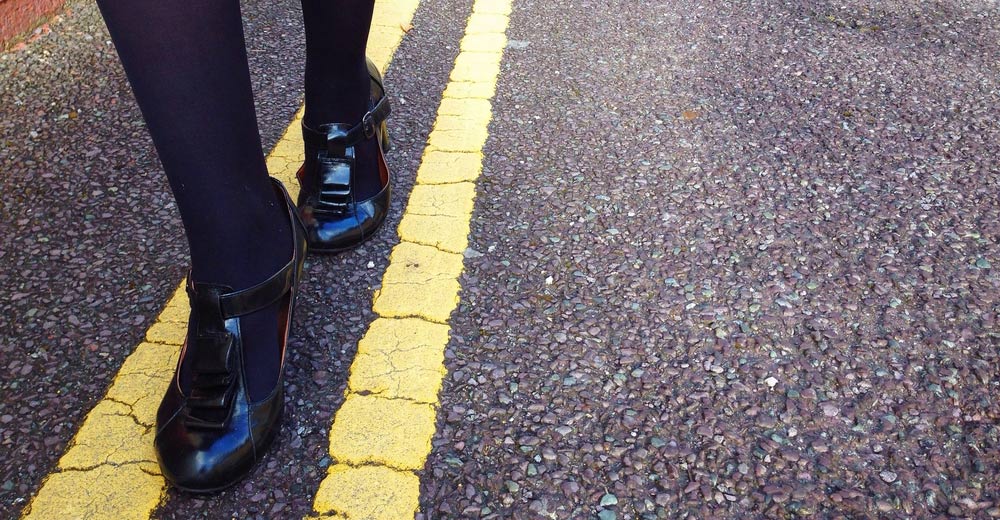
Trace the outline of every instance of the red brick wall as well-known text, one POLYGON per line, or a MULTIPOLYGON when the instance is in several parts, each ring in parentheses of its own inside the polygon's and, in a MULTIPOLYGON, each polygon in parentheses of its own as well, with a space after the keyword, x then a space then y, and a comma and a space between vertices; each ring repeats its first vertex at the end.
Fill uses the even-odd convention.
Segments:
POLYGON ((64 3, 64 0, 0 0, 0 44, 1 44, 33 27, 47 17, 60 9, 64 3))

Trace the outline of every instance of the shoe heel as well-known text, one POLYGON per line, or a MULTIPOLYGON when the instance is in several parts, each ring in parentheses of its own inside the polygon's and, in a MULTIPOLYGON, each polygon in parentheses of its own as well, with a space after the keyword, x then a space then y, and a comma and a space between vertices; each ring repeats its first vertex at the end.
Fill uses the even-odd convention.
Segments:
MULTIPOLYGON (((385 94, 382 84, 383 82, 382 75, 378 68, 370 58, 366 57, 366 64, 370 80, 370 87, 372 99, 377 101, 381 99, 385 94)), ((379 136, 381 145, 383 152, 389 152, 391 148, 391 141, 388 134, 386 121, 382 121, 379 128, 379 136)))
POLYGON ((384 120, 380 125, 380 129, 379 131, 381 144, 383 152, 386 153, 391 150, 391 142, 387 128, 387 124, 384 120))

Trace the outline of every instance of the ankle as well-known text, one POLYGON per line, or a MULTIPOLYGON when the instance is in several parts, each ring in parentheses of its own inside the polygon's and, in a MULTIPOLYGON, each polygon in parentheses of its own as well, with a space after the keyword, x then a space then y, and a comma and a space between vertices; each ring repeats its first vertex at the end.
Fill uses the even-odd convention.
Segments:
POLYGON ((332 123, 357 124, 368 110, 371 95, 370 80, 365 59, 363 57, 358 63, 348 69, 341 69, 333 76, 318 74, 307 71, 305 83, 305 112, 303 120, 308 127, 317 128, 321 125, 332 123))
POLYGON ((195 281, 213 283, 229 286, 236 290, 248 288, 269 278, 292 258, 292 231, 287 209, 276 202, 259 205, 226 219, 226 225, 206 225, 196 234, 189 234, 192 264, 192 277, 195 281))

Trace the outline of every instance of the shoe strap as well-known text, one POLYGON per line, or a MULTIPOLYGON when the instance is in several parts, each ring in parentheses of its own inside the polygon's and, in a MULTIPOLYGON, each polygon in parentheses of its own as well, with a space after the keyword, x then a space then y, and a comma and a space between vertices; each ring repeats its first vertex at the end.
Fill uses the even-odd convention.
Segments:
MULTIPOLYGON (((313 209, 314 214, 342 215, 349 210, 350 205, 354 202, 353 189, 353 174, 355 166, 355 154, 354 147, 347 147, 339 154, 335 154, 326 149, 321 149, 316 155, 318 170, 318 193, 313 209)), ((346 125, 329 125, 328 132, 331 134, 346 131, 346 125)))
POLYGON ((184 420, 188 427, 202 429, 220 429, 225 427, 235 395, 237 378, 233 375, 239 358, 235 348, 235 337, 226 329, 220 301, 222 295, 231 292, 231 288, 222 285, 192 282, 189 272, 187 290, 192 307, 192 316, 197 325, 193 339, 195 345, 187 350, 190 360, 193 378, 185 405, 187 411, 184 420))
MULTIPOLYGON (((290 291, 293 285, 297 261, 304 252, 298 251, 297 245, 300 240, 302 225, 284 188, 279 181, 273 180, 277 191, 279 191, 283 202, 289 208, 286 212, 292 228, 292 238, 296 245, 293 249, 291 259, 281 268, 267 279, 251 287, 234 292, 231 287, 212 284, 205 284, 194 282, 189 271, 187 279, 187 291, 192 303, 204 299, 199 297, 199 288, 204 287, 218 295, 209 301, 217 301, 219 316, 222 321, 262 310, 278 301, 290 291)), ((206 308, 205 311, 214 314, 215 308, 206 308)))
MULTIPOLYGON (((295 268, 295 257, 288 263, 266 280, 249 288, 233 292, 230 287, 224 287, 230 291, 217 295, 219 317, 224 320, 241 316, 261 310, 273 304, 283 297, 292 287, 295 268)), ((187 292, 192 302, 203 300, 199 295, 201 286, 222 287, 209 284, 200 284, 191 280, 189 272, 187 286, 187 292)))
POLYGON ((304 141, 307 146, 317 149, 326 149, 330 154, 338 157, 343 156, 346 148, 354 146, 376 135, 379 125, 388 118, 391 113, 391 106, 387 96, 382 95, 373 108, 364 115, 359 123, 348 129, 343 128, 347 125, 334 123, 321 125, 316 129, 309 128, 303 123, 302 128, 304 141))
POLYGON ((268 307, 283 297, 292 287, 295 268, 295 258, 292 258, 288 263, 266 280, 249 288, 221 295, 220 300, 220 305, 224 319, 236 317, 252 313, 268 307))

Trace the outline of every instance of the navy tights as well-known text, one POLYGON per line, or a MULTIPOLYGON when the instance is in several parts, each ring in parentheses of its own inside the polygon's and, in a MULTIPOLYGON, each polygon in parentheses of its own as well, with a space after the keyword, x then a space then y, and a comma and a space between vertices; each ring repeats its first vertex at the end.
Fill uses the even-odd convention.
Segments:
MULTIPOLYGON (((175 198, 190 247, 193 280, 246 288, 266 279, 291 259, 291 229, 284 206, 270 184, 260 141, 238 0, 195 2, 188 0, 97 0, 150 133, 175 198)), ((329 122, 359 122, 367 107, 369 91, 364 52, 375 0, 302 0, 307 44, 305 91, 307 124, 316 126, 329 122)), ((250 395, 255 401, 267 396, 277 382, 280 359, 276 305, 242 318, 244 343, 250 395)), ((378 190, 378 176, 372 153, 373 139, 359 152, 359 180, 373 179, 361 186, 359 197, 378 190)), ((182 366, 182 385, 189 378, 182 366)))

